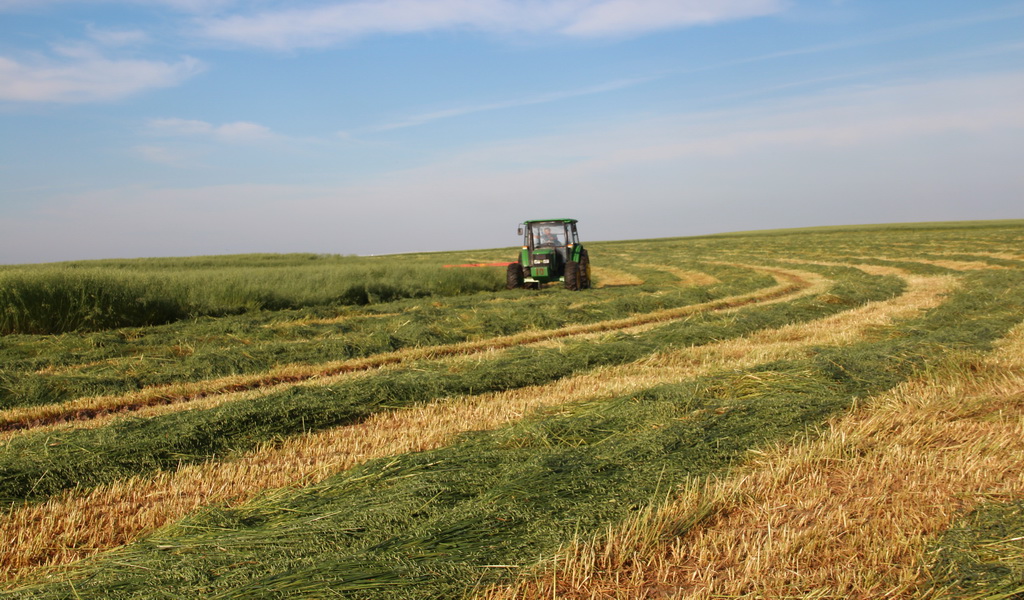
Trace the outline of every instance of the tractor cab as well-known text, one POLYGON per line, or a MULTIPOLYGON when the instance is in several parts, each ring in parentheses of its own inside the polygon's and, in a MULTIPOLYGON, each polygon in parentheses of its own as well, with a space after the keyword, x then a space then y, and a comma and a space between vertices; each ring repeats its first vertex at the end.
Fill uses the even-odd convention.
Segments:
POLYGON ((575 221, 540 221, 525 224, 520 229, 520 234, 524 236, 524 245, 531 251, 540 248, 553 248, 563 260, 568 259, 567 250, 579 243, 575 221))
POLYGON ((511 289, 519 287, 528 287, 539 288, 540 284, 556 281, 564 282, 567 288, 577 290, 590 287, 590 275, 589 258, 579 241, 575 219, 529 220, 521 224, 518 230, 519 235, 523 236, 523 243, 518 262, 509 265, 507 287, 511 289))

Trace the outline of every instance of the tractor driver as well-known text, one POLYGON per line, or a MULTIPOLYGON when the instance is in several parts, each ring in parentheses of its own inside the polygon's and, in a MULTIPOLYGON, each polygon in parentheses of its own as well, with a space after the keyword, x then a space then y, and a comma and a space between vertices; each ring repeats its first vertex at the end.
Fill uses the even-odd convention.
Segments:
POLYGON ((557 235, 552 232, 550 227, 545 227, 542 232, 540 239, 540 245, 547 245, 558 246, 562 245, 560 239, 557 235))

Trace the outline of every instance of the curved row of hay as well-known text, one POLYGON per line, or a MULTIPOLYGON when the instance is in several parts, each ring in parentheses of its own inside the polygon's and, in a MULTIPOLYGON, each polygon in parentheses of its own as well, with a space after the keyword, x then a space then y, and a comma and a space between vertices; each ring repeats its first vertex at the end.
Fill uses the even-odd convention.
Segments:
MULTIPOLYGON (((301 481, 307 476, 302 469, 285 469, 278 460, 263 471, 264 482, 258 477, 240 477, 235 469, 246 469, 247 460, 227 463, 205 463, 198 469, 189 468, 163 473, 154 478, 143 478, 114 483, 89 493, 74 492, 53 501, 12 513, 4 524, 6 537, 20 542, 13 545, 4 563, 11 574, 41 564, 56 564, 87 553, 130 539, 138 532, 154 528, 182 514, 184 510, 222 499, 248 497, 266 488, 301 481), (177 482, 177 491, 154 491, 150 486, 169 477, 177 482), (126 490, 139 485, 145 491, 146 503, 126 490), (202 474, 189 486, 182 486, 181 481, 188 481, 191 470, 202 474), (112 507, 129 507, 134 516, 126 515, 112 507), (227 475, 219 477, 209 475, 210 469, 218 469, 227 475)), ((751 304, 776 302, 822 292, 828 281, 811 272, 775 268, 753 267, 771 273, 778 283, 760 291, 689 306, 639 314, 632 317, 521 335, 446 348, 426 348, 400 354, 398 359, 435 358, 465 352, 494 352, 497 348, 574 337, 590 337, 606 331, 638 331, 657 323, 685 318, 702 311, 727 311, 751 304)), ((220 402, 238 401, 279 390, 274 388, 207 396, 186 405, 160 405, 139 413, 142 417, 183 408, 208 408, 220 402)), ((33 409, 8 411, 5 416, 12 420, 38 414, 67 414, 96 399, 87 399, 33 409)), ((34 427, 31 431, 102 426, 115 414, 46 427, 34 427)), ((313 468, 324 474, 337 467, 336 463, 302 459, 306 470, 313 468)), ((319 441, 298 445, 325 447, 326 456, 332 456, 331 447, 319 441)), ((327 433, 345 437, 345 428, 327 433)), ((266 380, 263 375, 250 380, 257 384, 266 380)), ((332 379, 318 379, 317 384, 328 384, 332 379)), ((125 403, 124 399, 115 397, 113 403, 125 403)))
POLYGON ((544 406, 555 406, 601 396, 627 393, 664 383, 690 378, 719 369, 784 358, 812 345, 849 343, 868 328, 880 326, 934 305, 953 282, 946 277, 908 277, 908 292, 892 300, 875 302, 825 319, 764 331, 730 341, 659 353, 639 363, 598 369, 549 384, 496 393, 443 399, 419 408, 378 415, 358 424, 305 435, 249 453, 234 461, 205 463, 149 477, 117 482, 85 493, 71 493, 11 514, 0 527, 6 538, 20 541, 0 557, 11 573, 38 566, 59 564, 123 543, 174 520, 203 505, 218 502, 240 503, 267 489, 315 481, 369 459, 431 448, 447 443, 458 432, 494 428, 544 406))
MULTIPOLYGON (((944 575, 929 569, 930 551, 956 519, 982 504, 1019 502, 1024 496, 1024 474, 1019 467, 1024 451, 1024 326, 1017 326, 990 355, 950 355, 941 371, 910 380, 890 391, 865 400, 856 411, 830 421, 825 432, 795 444, 767 447, 727 477, 696 483, 678 491, 667 504, 611 528, 597 539, 576 541, 552 559, 546 569, 510 587, 493 588, 484 596, 491 600, 511 598, 794 597, 894 598, 899 597, 1013 597, 1022 591, 1019 578, 1006 580, 1010 587, 998 587, 976 579, 962 588, 934 578, 944 575)), ((1019 549, 1021 531, 986 542, 1019 549)))
POLYGON ((417 348, 444 347, 457 348, 459 344, 615 320, 747 294, 778 283, 765 271, 711 264, 707 266, 726 280, 723 284, 699 287, 654 287, 659 293, 618 288, 584 296, 599 301, 583 303, 549 299, 554 290, 541 294, 509 292, 397 301, 364 308, 332 307, 285 311, 261 311, 216 319, 199 319, 162 326, 56 336, 10 336, 11 343, 0 345, 0 407, 9 410, 59 404, 86 397, 148 395, 172 402, 176 396, 215 391, 216 385, 252 387, 272 382, 275 376, 285 379, 309 377, 326 368, 417 348))
MULTIPOLYGON (((666 275, 636 286, 635 296, 657 298, 693 270, 694 258, 751 265, 789 259, 786 269, 822 273, 835 280, 810 289, 762 291, 745 301, 710 300, 714 318, 679 312, 670 328, 646 311, 628 326, 622 318, 546 332, 503 350, 481 340, 472 354, 425 355, 315 384, 325 385, 413 368, 448 377, 534 357, 572 356, 582 348, 632 349, 615 360, 601 359, 529 387, 438 396, 368 414, 350 423, 275 439, 234 453, 57 495, 42 502, 12 507, 0 520, 0 537, 17 541, 0 559, 6 577, 18 580, 46 565, 61 565, 142 537, 142 542, 53 573, 52 584, 12 592, 16 596, 104 595, 145 598, 142 574, 155 569, 167 595, 342 595, 354 597, 419 597, 433 590, 521 575, 521 585, 485 591, 486 597, 604 597, 820 594, 871 596, 908 593, 921 583, 922 547, 970 505, 956 490, 1001 490, 1007 500, 1022 491, 1010 470, 993 466, 1018 451, 1005 441, 1019 426, 1020 398, 1006 392, 1019 384, 1019 327, 998 354, 978 359, 986 344, 1020 320, 1018 266, 1001 249, 1021 231, 996 228, 982 239, 995 256, 970 260, 950 245, 946 257, 933 257, 937 234, 927 230, 891 245, 879 234, 838 234, 831 244, 768 236, 739 243, 701 239, 671 243, 648 253, 681 258, 678 264, 657 264, 630 242, 617 246, 647 276, 653 269, 666 275), (489 547, 467 529, 413 530, 351 555, 332 545, 370 533, 328 528, 349 518, 323 510, 332 505, 359 513, 366 501, 402 504, 358 481, 408 481, 429 475, 429 460, 465 464, 463 477, 486 477, 481 460, 493 451, 530 456, 556 444, 561 462, 585 450, 592 461, 637 436, 672 443, 659 429, 695 432, 753 420, 770 428, 773 397, 787 410, 815 399, 816 393, 835 398, 824 412, 814 408, 775 438, 738 446, 725 466, 746 455, 746 466, 709 471, 715 479, 683 479, 669 503, 659 506, 678 475, 657 476, 658 464, 644 464, 656 485, 645 493, 649 509, 601 510, 603 527, 577 523, 578 545, 558 552, 570 538, 538 533, 532 561, 511 560, 505 539, 523 525, 496 522, 489 547), (898 488, 910 467, 946 475, 981 452, 987 455, 958 482, 947 478, 934 497, 947 507, 923 537, 899 536, 887 547, 878 531, 913 531, 931 505, 898 488), (679 394, 706 399, 679 414, 681 428, 642 412, 679 394), (868 281, 848 272, 867 273, 877 285, 898 275, 904 291, 895 297, 878 286, 875 301, 851 300, 868 281), (877 527, 832 541, 828 532, 855 523, 873 507, 883 519, 877 527), (889 516, 864 499, 883 496, 879 490, 900 495, 889 516), (297 544, 326 532, 342 536, 318 551, 297 544), (969 422, 973 433, 997 436, 987 445, 972 444, 959 430, 969 422), (801 422, 826 432, 791 441, 801 422), (864 568, 849 570, 850 555, 831 542, 846 542, 864 568), (494 436, 460 438, 459 432, 496 428, 494 436), (537 557, 557 555, 555 570, 546 572, 537 557), (319 507, 300 519, 289 516, 301 506, 319 507), (445 548, 435 557, 420 554, 437 542, 445 548), (946 348, 957 348, 956 360, 938 360, 946 348), (997 367, 1009 373, 993 388, 997 367), (947 419, 928 418, 938 408, 947 419), (334 475, 361 464, 351 475, 334 475), (875 258, 860 259, 870 246, 875 258), (957 374, 956 364, 975 369, 957 374)), ((259 388, 138 411, 139 418, 189 407, 201 414, 219 403, 245 403, 280 392, 259 388)), ((446 486, 466 483, 449 477, 419 509, 448 524, 446 486)), ((491 499, 518 511, 514 496, 523 492, 542 503, 572 500, 525 489, 491 499)), ((110 417, 46 429, 105 427, 110 417)), ((574 500, 582 507, 599 500, 590 490, 574 500)), ((592 485, 614 489, 617 480, 602 481, 598 470, 592 485)), ((281 384, 301 394, 315 382, 281 384)), ((591 489, 584 472, 564 476, 591 489)))
POLYGON ((637 314, 623 318, 603 320, 592 323, 492 337, 483 340, 442 345, 417 347, 375 354, 367 358, 311 364, 292 364, 279 366, 267 372, 149 388, 123 395, 85 397, 62 403, 11 409, 0 412, 0 431, 19 431, 52 424, 69 423, 73 426, 112 414, 137 411, 150 406, 184 405, 196 400, 250 390, 281 390, 283 386, 296 385, 312 379, 321 380, 339 375, 428 359, 439 359, 451 356, 471 355, 583 335, 628 330, 638 327, 677 320, 702 312, 722 310, 820 292, 824 282, 814 274, 786 269, 753 266, 752 270, 766 272, 776 280, 776 285, 754 292, 727 297, 713 301, 637 314))

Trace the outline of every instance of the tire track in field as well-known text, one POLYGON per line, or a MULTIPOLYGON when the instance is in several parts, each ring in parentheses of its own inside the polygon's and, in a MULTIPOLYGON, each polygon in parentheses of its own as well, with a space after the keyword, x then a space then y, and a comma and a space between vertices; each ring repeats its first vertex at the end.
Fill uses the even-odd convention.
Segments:
POLYGON ((44 426, 87 421, 114 414, 132 413, 151 406, 168 405, 181 405, 213 396, 286 385, 296 385, 312 380, 374 369, 413 361, 483 353, 502 349, 583 335, 623 330, 638 326, 669 322, 701 312, 723 310, 791 297, 817 290, 825 280, 814 273, 754 265, 734 265, 768 273, 777 281, 776 285, 753 292, 703 303, 592 323, 539 331, 530 331, 476 341, 436 346, 413 348, 378 354, 369 357, 311 365, 299 364, 286 365, 261 374, 229 377, 147 388, 140 391, 122 395, 85 397, 58 404, 10 409, 0 413, 0 440, 14 433, 44 426))
POLYGON ((683 380, 725 368, 730 369, 791 356, 812 346, 851 343, 871 328, 911 316, 940 302, 942 295, 955 285, 954 278, 907 276, 908 290, 897 298, 872 303, 816 321, 763 331, 739 339, 665 352, 630 365, 608 367, 546 385, 481 395, 442 399, 424 406, 375 415, 360 423, 291 438, 244 455, 236 460, 189 465, 175 471, 113 483, 85 492, 68 492, 40 504, 14 508, 0 519, 0 537, 14 542, 0 552, 0 580, 26 576, 47 566, 56 567, 117 546, 174 521, 203 506, 217 503, 240 504, 269 489, 309 484, 370 459, 442 446, 464 431, 496 428, 540 409, 595 398, 619 395, 664 383, 683 380))

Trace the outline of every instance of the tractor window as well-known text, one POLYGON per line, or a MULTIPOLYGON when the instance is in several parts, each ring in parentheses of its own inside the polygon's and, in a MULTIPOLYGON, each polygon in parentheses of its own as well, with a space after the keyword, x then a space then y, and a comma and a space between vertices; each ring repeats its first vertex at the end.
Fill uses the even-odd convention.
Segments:
POLYGON ((566 243, 566 232, 563 223, 531 223, 530 228, 533 247, 563 247, 566 243))

